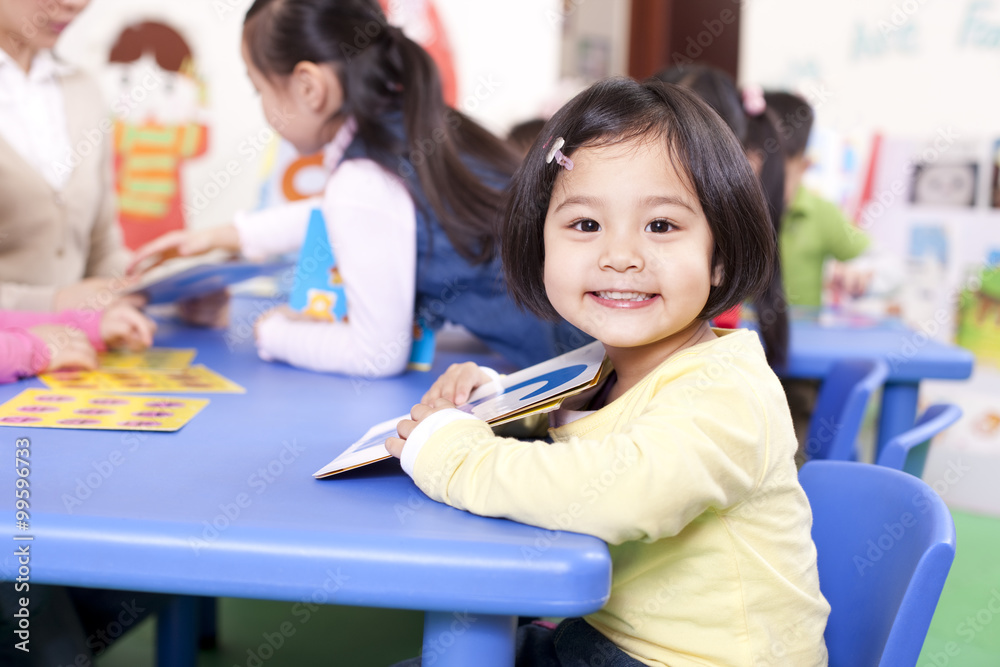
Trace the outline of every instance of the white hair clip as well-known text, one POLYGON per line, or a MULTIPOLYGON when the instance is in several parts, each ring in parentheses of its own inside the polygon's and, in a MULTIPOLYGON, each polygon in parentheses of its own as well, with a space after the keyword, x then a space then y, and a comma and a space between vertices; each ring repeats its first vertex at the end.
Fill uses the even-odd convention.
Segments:
POLYGON ((554 158, 556 162, 568 170, 572 170, 574 166, 574 162, 559 150, 566 144, 562 137, 557 137, 546 155, 546 163, 551 163, 554 158))

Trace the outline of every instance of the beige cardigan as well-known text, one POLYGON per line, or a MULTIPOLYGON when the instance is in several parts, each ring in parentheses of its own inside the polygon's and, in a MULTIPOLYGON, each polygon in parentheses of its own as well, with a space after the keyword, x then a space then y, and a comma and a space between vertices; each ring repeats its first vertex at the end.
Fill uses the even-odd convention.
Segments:
MULTIPOLYGON (((6 142, 0 138, 0 309, 50 310, 57 289, 91 276, 113 277, 121 274, 129 256, 123 245, 115 214, 115 198, 110 161, 110 142, 112 122, 96 84, 83 73, 75 72, 61 77, 71 150, 66 163, 72 164, 72 172, 63 190, 57 191, 6 142)), ((98 307, 104 304, 75 304, 79 307, 98 307)))

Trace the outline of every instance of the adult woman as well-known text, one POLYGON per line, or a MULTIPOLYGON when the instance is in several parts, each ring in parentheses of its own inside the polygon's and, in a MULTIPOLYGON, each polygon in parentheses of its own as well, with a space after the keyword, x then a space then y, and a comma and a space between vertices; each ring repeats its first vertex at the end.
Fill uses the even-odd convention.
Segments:
POLYGON ((107 150, 108 131, 112 128, 100 92, 91 79, 54 56, 51 51, 64 29, 86 6, 89 0, 8 0, 0 4, 0 140, 0 308, 27 310, 60 310, 72 308, 103 308, 116 298, 115 289, 128 259, 115 218, 114 194, 107 150))

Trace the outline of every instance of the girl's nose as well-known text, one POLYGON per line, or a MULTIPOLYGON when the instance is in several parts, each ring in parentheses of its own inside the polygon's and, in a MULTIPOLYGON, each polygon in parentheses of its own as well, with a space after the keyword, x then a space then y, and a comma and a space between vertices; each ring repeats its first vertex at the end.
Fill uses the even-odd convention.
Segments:
POLYGON ((617 236, 609 239, 602 251, 601 262, 601 268, 612 270, 617 272, 640 271, 644 268, 644 258, 634 239, 617 236))

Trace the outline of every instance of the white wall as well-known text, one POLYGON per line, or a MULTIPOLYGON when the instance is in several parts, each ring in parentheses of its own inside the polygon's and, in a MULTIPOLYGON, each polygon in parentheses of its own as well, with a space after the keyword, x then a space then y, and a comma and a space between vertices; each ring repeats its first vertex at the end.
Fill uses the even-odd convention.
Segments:
POLYGON ((747 0, 742 3, 740 83, 758 83, 767 87, 801 89, 814 94, 821 122, 844 132, 882 130, 898 134, 925 134, 948 124, 960 126, 965 133, 999 133, 1000 125, 1000 0, 842 0, 833 3, 814 0, 747 0))
MULTIPOLYGON (((247 80, 239 49, 243 16, 251 0, 94 0, 60 40, 58 51, 64 58, 96 73, 105 64, 114 39, 126 24, 154 18, 174 26, 188 41, 199 69, 211 87, 207 112, 211 130, 209 150, 205 156, 187 161, 181 174, 188 200, 197 193, 218 193, 188 223, 192 228, 229 221, 237 209, 255 207, 265 155, 258 138, 268 136, 258 100, 247 80), (233 160, 240 166, 238 176, 221 189, 213 186, 233 160)), ((511 0, 501 3, 471 2, 467 0, 436 0, 436 6, 448 30, 457 69, 459 107, 497 133, 504 133, 510 125, 536 113, 558 80, 562 0, 511 0)))

